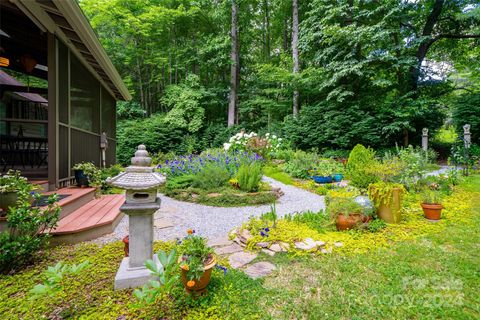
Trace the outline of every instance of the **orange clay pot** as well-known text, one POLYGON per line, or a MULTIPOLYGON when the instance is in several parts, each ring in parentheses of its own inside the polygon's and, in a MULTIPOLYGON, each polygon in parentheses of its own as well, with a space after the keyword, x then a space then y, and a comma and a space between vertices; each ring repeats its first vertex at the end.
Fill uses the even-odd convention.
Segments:
MULTIPOLYGON (((212 270, 217 262, 216 256, 212 254, 211 257, 204 266, 204 272, 200 279, 194 279, 195 283, 194 287, 188 287, 187 284, 188 281, 187 276, 187 271, 181 269, 181 278, 184 285, 185 289, 188 293, 192 293, 201 294, 206 290, 206 288, 210 281, 212 270)), ((179 258, 179 264, 182 260, 182 257, 179 258)))
POLYGON ((426 219, 433 220, 440 220, 441 218, 441 212, 443 208, 444 207, 440 204, 429 204, 421 203, 421 206, 424 212, 424 215, 426 219))
POLYGON ((352 229, 353 228, 364 221, 366 218, 364 215, 360 214, 349 214, 348 216, 342 215, 344 214, 339 214, 336 219, 336 226, 339 231, 352 229))

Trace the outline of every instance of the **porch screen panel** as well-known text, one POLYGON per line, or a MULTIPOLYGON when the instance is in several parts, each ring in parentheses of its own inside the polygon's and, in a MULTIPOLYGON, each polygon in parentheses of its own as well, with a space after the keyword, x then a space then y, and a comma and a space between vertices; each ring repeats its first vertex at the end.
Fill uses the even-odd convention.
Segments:
POLYGON ((69 68, 69 62, 68 58, 69 52, 68 48, 60 41, 57 41, 58 47, 58 107, 59 121, 62 123, 67 124, 69 123, 68 110, 69 84, 69 78, 68 74, 69 68))
POLYGON ((68 128, 62 125, 59 125, 59 147, 58 145, 59 151, 59 160, 58 164, 59 168, 59 179, 63 179, 69 177, 69 165, 70 167, 68 156, 68 128))
POLYGON ((105 131, 108 138, 116 139, 116 102, 114 98, 102 87, 102 132, 105 131))
POLYGON ((100 84, 72 53, 70 56, 70 74, 71 85, 70 89, 71 109, 71 126, 95 133, 100 133, 100 84))
POLYGON ((92 134, 71 128, 71 154, 72 164, 83 162, 93 162, 96 166, 100 166, 100 139, 99 135, 92 134))

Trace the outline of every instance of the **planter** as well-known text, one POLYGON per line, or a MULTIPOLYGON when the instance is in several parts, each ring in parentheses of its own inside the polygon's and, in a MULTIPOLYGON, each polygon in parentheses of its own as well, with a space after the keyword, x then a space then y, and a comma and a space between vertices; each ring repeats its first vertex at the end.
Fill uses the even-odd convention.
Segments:
POLYGON ((8 192, 4 193, 0 193, 0 209, 2 209, 6 216, 6 212, 7 212, 9 207, 11 206, 15 206, 18 199, 18 196, 16 192, 8 192))
POLYGON ((421 203, 421 206, 424 212, 424 215, 426 219, 433 220, 440 220, 441 218, 441 212, 443 208, 444 207, 440 204, 429 204, 421 203))
POLYGON ((333 180, 336 182, 341 182, 343 179, 343 174, 334 174, 333 176, 333 180))
POLYGON ((339 214, 336 218, 336 226, 339 231, 347 230, 351 229, 364 222, 364 220, 368 218, 361 214, 349 214, 348 216, 342 215, 344 214, 339 214))
POLYGON ((122 239, 122 241, 124 244, 124 251, 125 257, 129 257, 129 237, 128 235, 126 236, 122 239))
POLYGON ((87 176, 85 175, 83 170, 74 170, 75 179, 78 187, 88 187, 89 185, 89 181, 87 176))
MULTIPOLYGON (((200 279, 195 279, 195 284, 192 288, 187 286, 188 279, 187 278, 187 271, 181 269, 181 278, 184 285, 185 289, 188 293, 202 294, 205 290, 210 281, 212 270, 217 262, 216 256, 212 254, 211 258, 204 266, 204 272, 200 279)), ((180 256, 179 263, 182 261, 180 256)))
POLYGON ((401 194, 402 190, 399 188, 394 188, 392 192, 392 199, 388 205, 383 202, 378 206, 377 215, 387 223, 400 223, 401 219, 401 194))
POLYGON ((333 180, 331 176, 312 176, 312 179, 317 183, 322 184, 331 183, 333 180))

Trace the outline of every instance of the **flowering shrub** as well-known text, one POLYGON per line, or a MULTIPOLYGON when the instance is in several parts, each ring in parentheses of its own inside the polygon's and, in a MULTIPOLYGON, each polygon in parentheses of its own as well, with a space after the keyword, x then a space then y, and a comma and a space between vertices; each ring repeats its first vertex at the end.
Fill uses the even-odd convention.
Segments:
POLYGON ((158 168, 161 172, 169 177, 182 176, 180 175, 190 174, 195 175, 200 172, 209 165, 215 165, 224 168, 229 172, 230 176, 234 176, 242 164, 249 164, 263 161, 263 158, 257 154, 235 151, 237 152, 212 151, 206 154, 196 155, 191 154, 186 156, 180 156, 170 160, 166 160, 164 164, 158 165, 158 168))
POLYGON ((26 178, 20 175, 20 171, 9 170, 6 175, 0 177, 0 193, 17 192, 21 190, 25 192, 31 192, 37 188, 34 184, 29 184, 26 178))
POLYGON ((280 150, 282 146, 282 138, 277 137, 275 134, 266 133, 264 137, 258 136, 256 132, 245 133, 242 129, 242 131, 236 134, 230 138, 228 142, 224 143, 224 151, 250 151, 261 155, 265 157, 274 154, 280 150))

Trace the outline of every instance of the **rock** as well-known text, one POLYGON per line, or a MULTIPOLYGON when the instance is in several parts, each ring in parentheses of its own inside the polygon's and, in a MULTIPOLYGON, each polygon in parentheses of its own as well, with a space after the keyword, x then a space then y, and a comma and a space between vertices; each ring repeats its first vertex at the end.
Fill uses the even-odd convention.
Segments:
POLYGON ((302 250, 308 251, 312 251, 316 250, 317 246, 316 242, 312 239, 311 238, 307 238, 302 242, 295 242, 295 248, 302 250))
POLYGON ((315 242, 318 248, 319 247, 323 247, 327 244, 323 241, 315 241, 315 242))
POLYGON ((323 248, 320 250, 322 252, 320 253, 327 254, 332 252, 331 249, 327 249, 323 248))
POLYGON ((308 245, 312 246, 315 245, 316 247, 316 242, 311 238, 307 238, 303 241, 308 245))
POLYGON ((280 243, 281 248, 282 246, 283 251, 287 252, 288 251, 290 250, 290 245, 289 243, 281 242, 280 243))
MULTIPOLYGON (((217 193, 210 193, 206 195, 211 198, 215 198, 220 196, 223 194, 217 193)), ((193 195, 192 196, 193 198, 193 195)))
POLYGON ((279 245, 281 244, 275 243, 271 245, 268 249, 274 252, 281 252, 285 250, 279 245))
POLYGON ((259 242, 255 244, 257 245, 256 246, 260 248, 267 248, 269 244, 268 242, 259 242))
POLYGON ((343 245, 343 243, 341 242, 334 242, 334 246, 337 247, 342 247, 343 245))
POLYGON ((229 263, 232 268, 237 269, 242 267, 254 260, 257 256, 258 255, 254 253, 244 252, 236 252, 229 257, 229 263))
POLYGON ((235 237, 235 239, 233 241, 238 244, 244 248, 246 247, 246 244, 239 239, 239 237, 235 237))
POLYGON ((155 228, 160 229, 169 228, 174 226, 173 221, 170 220, 165 218, 155 219, 154 224, 155 228))
POLYGON ((263 277, 268 275, 277 268, 272 263, 266 262, 257 262, 248 267, 245 271, 245 273, 249 276, 254 279, 261 277, 263 277))
POLYGON ((233 244, 224 247, 218 248, 214 251, 219 255, 231 254, 233 253, 243 251, 243 248, 239 245, 236 243, 231 243, 233 244))
POLYGON ((247 241, 253 237, 247 229, 243 229, 237 232, 237 236, 241 242, 245 243, 249 242, 247 241))
POLYGON ((227 246, 232 244, 232 241, 229 240, 227 235, 219 237, 215 238, 213 238, 208 240, 207 245, 211 247, 222 247, 227 246))
POLYGON ((273 256, 277 253, 269 249, 265 248, 261 250, 262 252, 270 256, 273 256))
POLYGON ((198 194, 192 193, 191 196, 192 199, 196 199, 200 196, 198 194))

